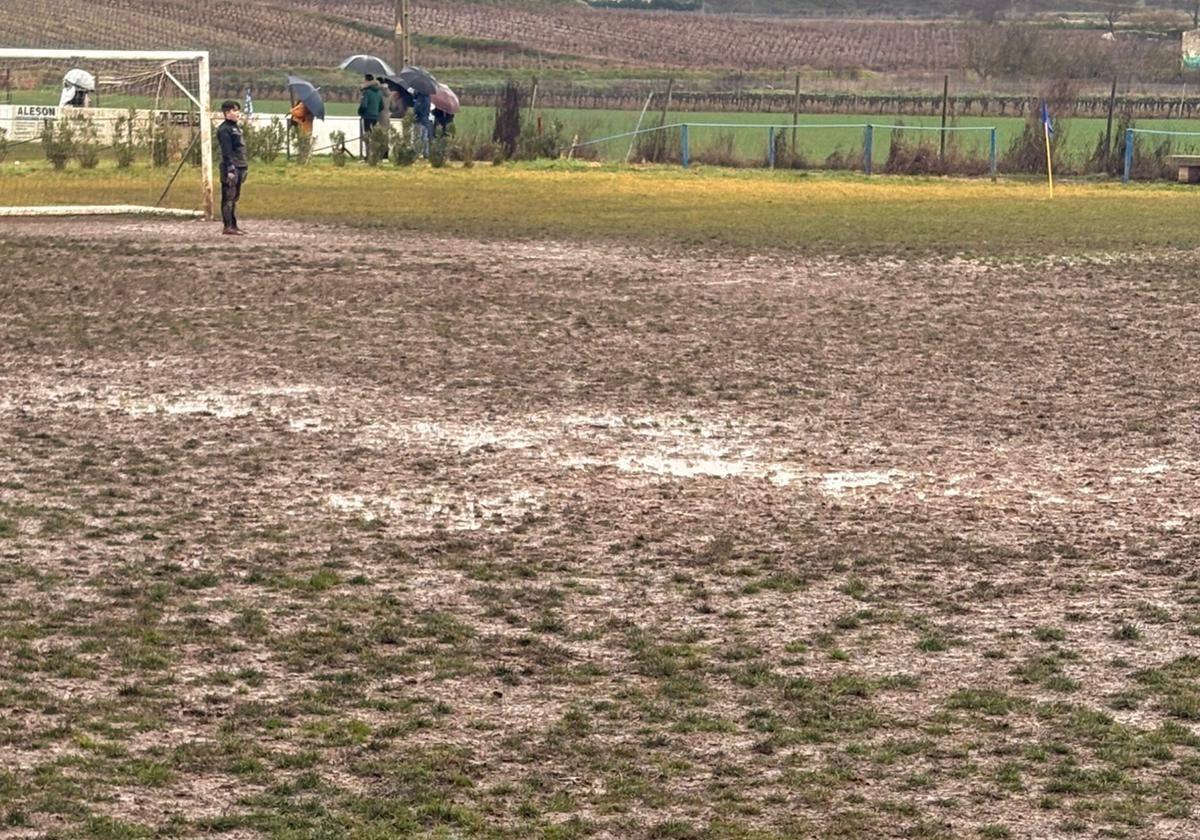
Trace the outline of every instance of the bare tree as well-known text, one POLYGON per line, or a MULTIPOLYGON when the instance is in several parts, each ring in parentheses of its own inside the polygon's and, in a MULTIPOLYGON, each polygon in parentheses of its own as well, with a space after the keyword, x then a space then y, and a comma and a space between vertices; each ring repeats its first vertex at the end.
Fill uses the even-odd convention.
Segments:
POLYGON ((1192 19, 1192 26, 1195 28, 1200 28, 1200 0, 1175 0, 1171 5, 1183 12, 1191 15, 1192 19))
POLYGON ((1102 6, 1102 10, 1110 35, 1115 36, 1115 28, 1117 23, 1123 18, 1128 15, 1137 4, 1131 0, 1124 0, 1121 2, 1105 2, 1102 6))
POLYGON ((967 67, 975 72, 983 79, 995 76, 1030 76, 1039 74, 1039 70, 1046 62, 1046 50, 1042 34, 1036 27, 1022 24, 994 24, 974 28, 968 33, 965 44, 964 61, 967 67))

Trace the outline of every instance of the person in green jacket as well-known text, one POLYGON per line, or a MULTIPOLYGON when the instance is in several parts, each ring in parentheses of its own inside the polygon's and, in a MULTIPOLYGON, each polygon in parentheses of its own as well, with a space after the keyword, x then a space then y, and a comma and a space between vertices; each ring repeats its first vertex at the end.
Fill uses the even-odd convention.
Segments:
POLYGON ((361 132, 365 156, 366 139, 372 129, 378 124, 381 113, 385 105, 382 89, 378 81, 370 74, 366 74, 364 83, 361 89, 361 97, 358 111, 361 121, 361 132))

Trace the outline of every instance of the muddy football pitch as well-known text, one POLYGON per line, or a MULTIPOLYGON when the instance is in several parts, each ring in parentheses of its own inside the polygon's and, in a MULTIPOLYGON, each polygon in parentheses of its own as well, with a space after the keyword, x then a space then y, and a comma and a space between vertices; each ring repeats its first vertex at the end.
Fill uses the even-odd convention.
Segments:
POLYGON ((5 221, 0 237, 0 837, 1010 838, 1085 837, 1180 838, 1195 836, 1200 775, 1199 375, 1194 251, 1031 257, 847 256, 587 242, 446 238, 270 221, 238 240, 198 223, 129 220, 5 221))

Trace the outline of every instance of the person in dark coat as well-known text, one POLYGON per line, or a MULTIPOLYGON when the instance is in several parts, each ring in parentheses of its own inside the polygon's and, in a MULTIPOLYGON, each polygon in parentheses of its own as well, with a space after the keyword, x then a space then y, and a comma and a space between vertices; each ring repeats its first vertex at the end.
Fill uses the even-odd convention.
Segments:
POLYGON ((440 128, 442 138, 448 136, 451 132, 451 126, 454 120, 454 115, 435 107, 431 113, 434 125, 433 135, 436 136, 440 128))
POLYGON ((236 207, 244 183, 248 174, 248 164, 243 132, 238 122, 240 115, 240 106, 236 101, 226 100, 221 107, 224 118, 216 133, 221 152, 221 209, 225 235, 245 235, 239 226, 236 214, 236 207))
POLYGON ((361 96, 358 111, 361 121, 361 133, 365 156, 366 139, 371 131, 378 123, 385 106, 384 98, 380 84, 371 74, 366 74, 364 82, 361 88, 361 96))
POLYGON ((431 115, 431 104, 430 97, 426 94, 416 91, 413 94, 413 103, 414 116, 423 144, 423 155, 428 157, 430 141, 433 133, 433 127, 431 115))
POLYGON ((388 105, 391 118, 398 120, 402 119, 406 114, 409 108, 413 107, 413 97, 411 93, 404 89, 397 89, 393 88, 388 99, 388 105))

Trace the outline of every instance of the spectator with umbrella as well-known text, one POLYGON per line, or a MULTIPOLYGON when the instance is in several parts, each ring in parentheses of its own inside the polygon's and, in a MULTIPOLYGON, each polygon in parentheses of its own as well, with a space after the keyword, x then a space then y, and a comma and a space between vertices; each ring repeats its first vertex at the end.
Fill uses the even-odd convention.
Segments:
POLYGON ((439 81, 436 92, 430 97, 432 108, 432 115, 434 122, 434 135, 440 126, 443 138, 448 134, 450 127, 459 108, 459 101, 457 95, 447 86, 439 81))
POLYGON ((434 131, 431 96, 438 91, 437 80, 427 71, 419 66, 405 66, 395 78, 412 93, 415 120, 421 135, 424 156, 428 155, 429 147, 434 131))
POLYGON ((347 70, 363 74, 364 79, 358 112, 361 120, 361 145, 365 156, 367 142, 366 138, 371 129, 377 124, 384 107, 384 96, 376 77, 383 78, 394 73, 392 67, 384 60, 376 56, 365 54, 356 54, 347 58, 339 65, 339 69, 347 70))
POLYGON ((394 70, 382 59, 372 55, 359 54, 348 57, 339 65, 339 69, 347 70, 364 75, 370 75, 376 77, 386 77, 394 74, 394 70))
POLYGON ((287 78, 287 85, 295 103, 289 113, 289 120, 299 133, 307 136, 312 134, 314 119, 325 119, 325 105, 319 93, 319 89, 305 79, 290 74, 287 78))
POLYGON ((384 109, 384 99, 381 87, 372 74, 366 74, 364 83, 361 88, 361 97, 358 111, 361 121, 364 146, 369 143, 369 136, 371 132, 379 122, 381 114, 384 109))
POLYGON ((394 119, 402 119, 414 103, 412 93, 399 81, 397 76, 393 74, 382 78, 389 91, 387 104, 390 117, 394 119))

